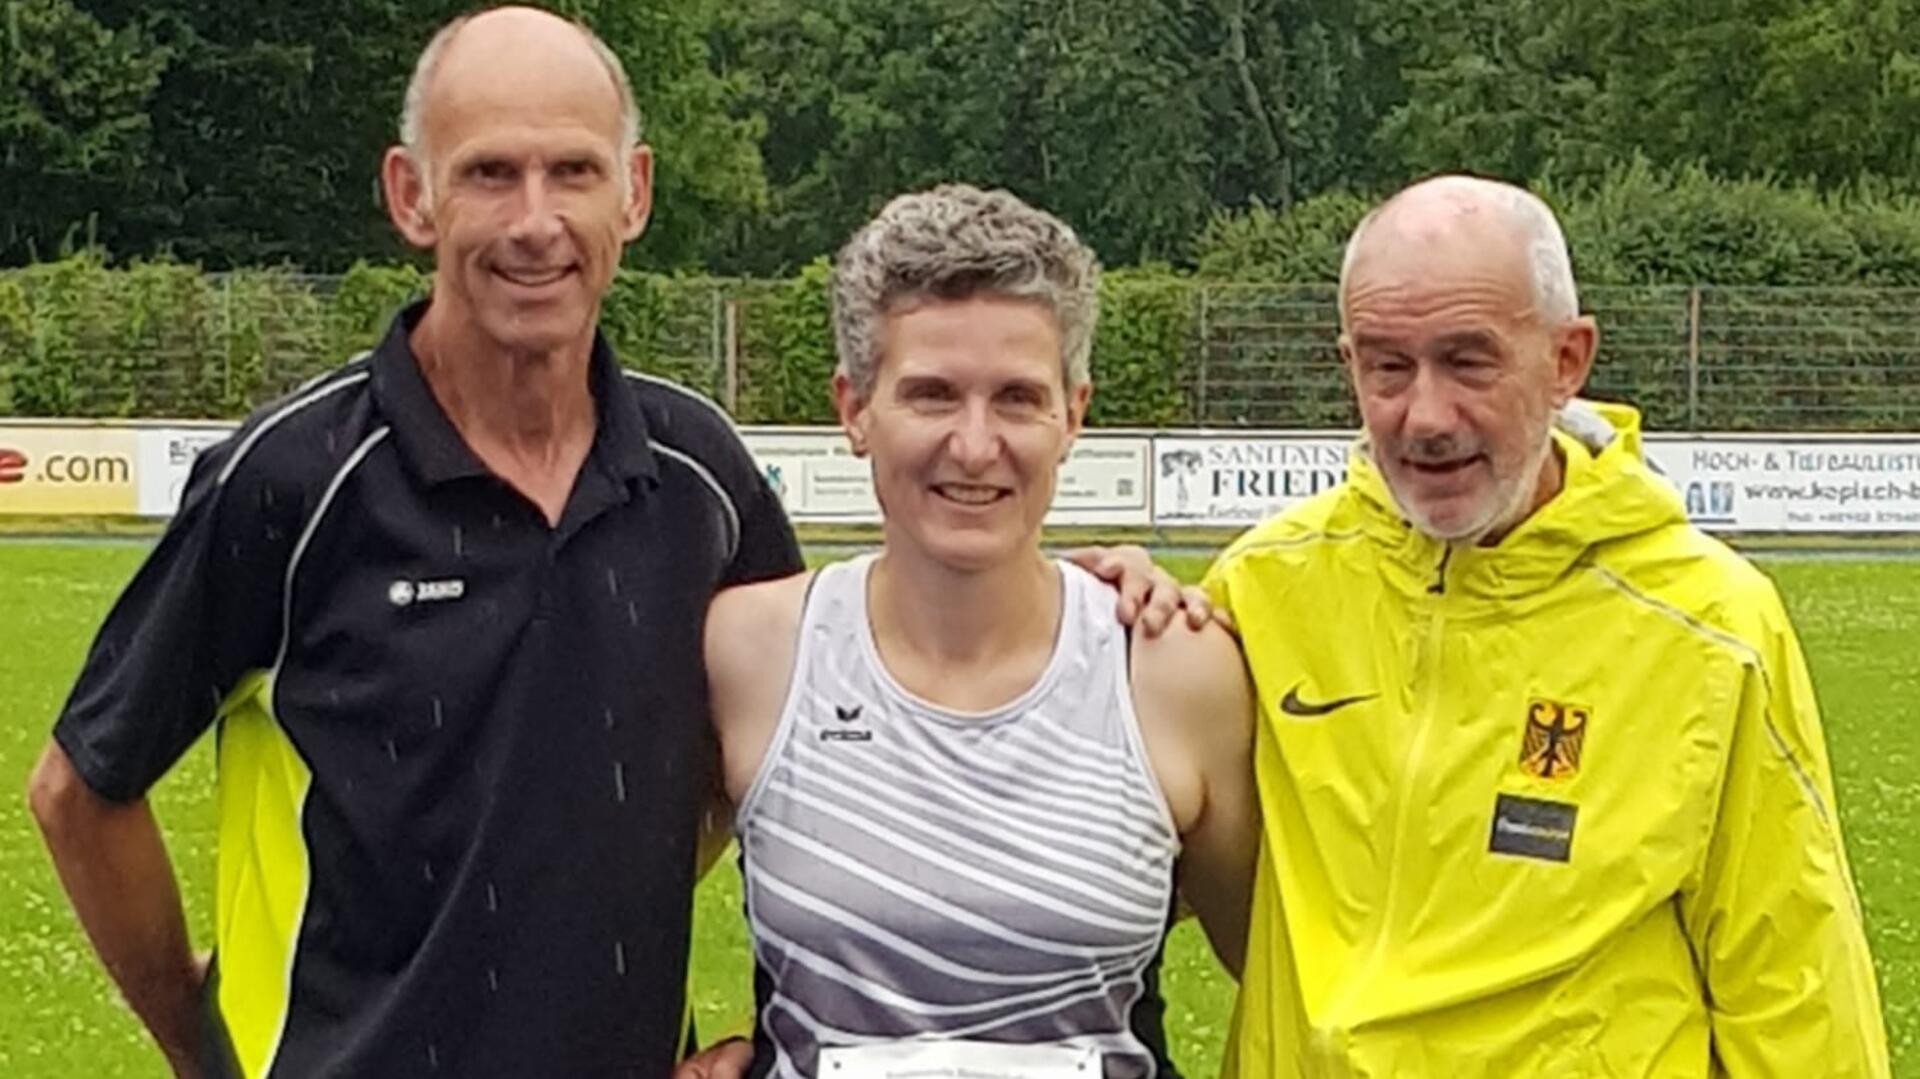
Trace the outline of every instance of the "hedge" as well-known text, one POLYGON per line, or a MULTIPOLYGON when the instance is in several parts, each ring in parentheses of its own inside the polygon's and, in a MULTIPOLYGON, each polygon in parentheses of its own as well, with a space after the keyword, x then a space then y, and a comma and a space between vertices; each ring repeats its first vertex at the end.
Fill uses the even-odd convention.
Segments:
MULTIPOLYGON (((87 256, 0 273, 0 415, 215 418, 239 416, 374 344, 394 311, 425 290, 425 277, 412 267, 359 265, 339 278, 314 278, 279 269, 210 275, 177 263, 144 263, 117 270, 87 256)), ((827 302, 828 265, 821 259, 787 281, 757 281, 673 277, 622 270, 604 299, 601 326, 623 362, 726 400, 727 325, 732 322, 737 360, 732 401, 737 418, 747 423, 823 423, 834 418, 827 384, 835 363, 827 302)), ((1099 383, 1092 417, 1104 425, 1173 424, 1189 415, 1181 380, 1193 342, 1193 284, 1171 272, 1110 273, 1103 285, 1103 314, 1096 341, 1099 383)))
MULTIPOLYGON (((1920 200, 1878 190, 1822 195, 1761 180, 1723 181, 1696 170, 1662 173, 1635 162, 1585 190, 1543 190, 1568 232, 1585 306, 1600 318, 1603 344, 1594 392, 1637 403, 1658 428, 1920 430, 1920 200)), ((167 261, 113 268, 87 255, 0 273, 0 414, 233 418, 373 344, 393 311, 427 285, 414 267, 359 265, 341 277, 313 278, 283 268, 212 275, 167 261)), ((1091 422, 1101 426, 1240 425, 1307 427, 1348 426, 1356 421, 1337 356, 1333 287, 1346 238, 1372 199, 1332 192, 1279 212, 1259 208, 1213 220, 1195 241, 1193 272, 1157 265, 1114 270, 1103 277, 1091 422)), ((825 258, 787 280, 753 281, 621 271, 604 301, 601 324, 624 363, 677 380, 728 403, 742 423, 822 423, 833 419, 827 381, 834 365, 825 258)))

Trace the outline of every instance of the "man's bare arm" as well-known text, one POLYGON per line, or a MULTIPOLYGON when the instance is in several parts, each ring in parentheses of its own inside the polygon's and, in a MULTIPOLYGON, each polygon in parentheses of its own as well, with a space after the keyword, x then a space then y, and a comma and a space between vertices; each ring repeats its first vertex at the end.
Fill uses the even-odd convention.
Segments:
POLYGON ((207 966, 191 952, 177 883, 160 833, 145 799, 123 804, 103 799, 88 786, 58 743, 50 743, 32 774, 27 803, 44 836, 57 874, 79 919, 109 975, 159 1045, 177 1076, 197 1076, 201 1025, 200 994, 207 966))

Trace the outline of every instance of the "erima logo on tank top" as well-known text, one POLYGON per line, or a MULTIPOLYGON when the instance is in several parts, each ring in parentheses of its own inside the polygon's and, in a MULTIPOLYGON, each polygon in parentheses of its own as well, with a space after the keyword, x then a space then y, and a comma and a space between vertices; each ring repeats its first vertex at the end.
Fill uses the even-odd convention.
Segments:
POLYGON ((873 740, 873 731, 861 723, 862 706, 858 704, 848 706, 834 705, 835 719, 846 726, 835 728, 824 728, 819 733, 820 740, 824 742, 865 742, 873 740))

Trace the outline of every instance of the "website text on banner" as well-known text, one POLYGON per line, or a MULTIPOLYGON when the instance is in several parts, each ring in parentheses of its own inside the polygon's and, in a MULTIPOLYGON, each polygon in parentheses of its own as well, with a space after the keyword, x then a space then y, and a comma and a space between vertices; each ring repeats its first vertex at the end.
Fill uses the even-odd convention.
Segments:
MULTIPOLYGON (((1089 432, 1080 439, 1063 470, 1049 524, 1241 528, 1341 482, 1352 435, 1346 432, 1167 432, 1089 432)), ((1692 519, 1713 532, 1920 533, 1920 434, 1870 437, 1745 435, 1669 436, 1649 434, 1645 453, 1678 491, 1692 519)), ((0 421, 0 515, 171 515, 195 455, 231 432, 231 425, 104 424, 81 421, 0 421)), ((879 520, 867 463, 852 456, 840 431, 832 428, 748 428, 742 436, 791 516, 798 522, 865 524, 879 520)))
POLYGON ((121 426, 66 424, 16 424, 0 422, 0 513, 60 516, 77 515, 130 515, 138 512, 135 488, 137 433, 121 426))

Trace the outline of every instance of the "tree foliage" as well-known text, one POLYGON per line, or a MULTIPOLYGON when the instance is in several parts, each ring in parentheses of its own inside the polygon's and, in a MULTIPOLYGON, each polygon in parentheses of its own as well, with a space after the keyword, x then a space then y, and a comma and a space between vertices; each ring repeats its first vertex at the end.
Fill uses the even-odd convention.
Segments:
MULTIPOLYGON (((1800 203, 1871 191, 1892 207, 1920 173, 1920 0, 1602 0, 1571 5, 1512 0, 550 0, 596 29, 627 62, 657 157, 656 214, 629 262, 641 268, 792 274, 833 249, 890 196, 950 179, 1006 187, 1072 221, 1111 264, 1218 265, 1224 235, 1244 225, 1278 243, 1269 224, 1285 219, 1316 244, 1336 192, 1370 198, 1434 170, 1470 170, 1565 193, 1637 190, 1619 178, 1629 168, 1684 202, 1709 182, 1732 185, 1730 199, 1805 217, 1800 203), (1806 193, 1769 197, 1750 186, 1806 193)), ((268 0, 242 5, 173 0, 0 0, 0 263, 15 264, 96 242, 118 260, 169 256, 217 268, 287 263, 322 272, 401 254, 374 196, 374 177, 416 52, 464 0, 268 0)), ((1901 244, 1904 218, 1891 208, 1851 232, 1854 245, 1901 244)))
MULTIPOLYGON (((68 0, 0 0, 9 33, 0 42, 0 132, 8 148, 0 152, 0 261, 25 262, 74 231, 121 257, 165 254, 215 267, 292 263, 312 271, 342 270, 360 258, 397 256, 401 250, 378 203, 375 182, 380 154, 395 138, 399 107, 415 56, 438 26, 472 6, 456 0, 310 0, 221 5, 200 0, 91 0, 83 14, 68 0)), ((554 6, 595 26, 630 71, 658 155, 661 207, 648 243, 635 254, 646 265, 696 265, 725 229, 764 201, 757 145, 758 121, 732 116, 735 91, 708 63, 706 40, 715 0, 641 4, 572 0, 554 6)))
POLYGON ((113 222, 113 196, 139 179, 146 164, 150 145, 152 97, 169 54, 138 28, 111 29, 67 0, 7 0, 0 4, 0 262, 54 256, 63 249, 87 242, 103 216, 113 222))

